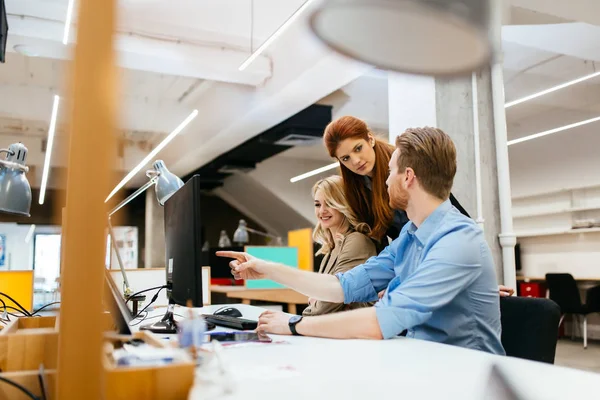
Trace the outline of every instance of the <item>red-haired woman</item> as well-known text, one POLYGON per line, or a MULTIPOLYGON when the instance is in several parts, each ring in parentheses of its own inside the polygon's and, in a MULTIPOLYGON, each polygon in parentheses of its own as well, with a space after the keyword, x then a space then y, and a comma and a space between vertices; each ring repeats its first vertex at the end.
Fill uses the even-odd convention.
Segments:
MULTIPOLYGON (((409 221, 405 211, 392 209, 389 204, 389 197, 385 183, 388 176, 388 164, 395 147, 387 142, 377 138, 369 129, 366 123, 360 119, 350 116, 344 116, 333 121, 326 127, 323 139, 330 156, 339 161, 344 184, 345 196, 357 219, 371 227, 370 237, 378 243, 378 251, 382 250, 388 243, 387 237, 393 239, 397 238, 404 225, 409 221)), ((463 215, 470 216, 451 193, 450 201, 463 215)), ((500 286, 500 295, 511 295, 514 290, 500 286)))

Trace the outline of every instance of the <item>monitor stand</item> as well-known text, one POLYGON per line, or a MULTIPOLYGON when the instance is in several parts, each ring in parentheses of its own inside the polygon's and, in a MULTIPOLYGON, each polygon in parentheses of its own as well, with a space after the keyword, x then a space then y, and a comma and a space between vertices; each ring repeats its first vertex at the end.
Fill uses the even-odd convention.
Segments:
POLYGON ((173 313, 175 304, 169 303, 166 313, 160 321, 153 324, 145 325, 139 328, 142 330, 148 330, 154 333, 163 334, 172 334, 177 333, 177 326, 174 317, 173 313))

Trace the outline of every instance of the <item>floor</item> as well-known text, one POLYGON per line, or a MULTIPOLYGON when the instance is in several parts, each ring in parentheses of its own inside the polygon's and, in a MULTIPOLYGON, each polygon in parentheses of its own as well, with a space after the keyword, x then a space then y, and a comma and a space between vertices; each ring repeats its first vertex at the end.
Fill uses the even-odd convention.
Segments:
POLYGON ((555 360, 555 365, 563 366, 600 373, 600 341, 588 341, 588 348, 584 350, 582 340, 559 339, 557 346, 555 360))

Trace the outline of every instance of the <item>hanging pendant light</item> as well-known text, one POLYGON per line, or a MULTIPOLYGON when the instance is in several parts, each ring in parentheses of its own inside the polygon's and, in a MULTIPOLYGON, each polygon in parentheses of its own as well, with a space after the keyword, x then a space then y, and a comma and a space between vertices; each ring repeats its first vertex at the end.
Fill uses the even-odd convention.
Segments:
POLYGON ((383 69, 400 72, 438 76, 461 75, 470 73, 488 64, 492 55, 492 48, 489 36, 489 12, 490 0, 327 0, 311 15, 310 22, 311 28, 322 41, 335 50, 347 56, 383 69))

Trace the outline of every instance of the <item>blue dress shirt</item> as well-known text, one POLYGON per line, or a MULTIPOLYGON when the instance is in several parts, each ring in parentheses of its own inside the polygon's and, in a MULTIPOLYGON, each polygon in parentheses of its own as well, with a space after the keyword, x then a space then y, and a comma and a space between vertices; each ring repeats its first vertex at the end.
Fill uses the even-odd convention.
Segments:
POLYGON ((377 292, 387 288, 384 296, 375 305, 377 319, 384 339, 391 338, 406 330, 409 337, 449 344, 503 355, 505 352, 500 341, 501 331, 498 288, 492 255, 481 229, 469 218, 463 215, 446 200, 418 228, 411 222, 406 224, 397 238, 377 256, 372 257, 363 264, 345 273, 336 274, 343 288, 345 303, 377 301, 377 292))

